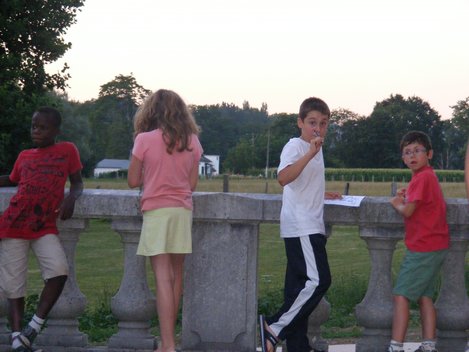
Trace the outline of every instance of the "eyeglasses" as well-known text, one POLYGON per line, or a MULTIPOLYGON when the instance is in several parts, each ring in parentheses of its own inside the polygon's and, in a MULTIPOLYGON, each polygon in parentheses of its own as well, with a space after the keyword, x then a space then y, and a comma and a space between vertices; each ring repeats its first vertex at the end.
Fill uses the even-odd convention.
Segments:
POLYGON ((424 148, 416 148, 415 150, 411 151, 412 150, 407 150, 402 154, 404 158, 405 157, 409 157, 415 155, 419 155, 427 152, 428 151, 424 148))

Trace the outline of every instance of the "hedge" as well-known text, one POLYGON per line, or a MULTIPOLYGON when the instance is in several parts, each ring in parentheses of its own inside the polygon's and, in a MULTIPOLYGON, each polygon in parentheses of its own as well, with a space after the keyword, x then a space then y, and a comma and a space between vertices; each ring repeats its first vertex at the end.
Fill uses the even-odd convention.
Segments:
MULTIPOLYGON (((335 168, 327 168, 325 174, 326 180, 331 181, 369 182, 409 182, 411 177, 411 171, 408 169, 357 169, 335 168)), ((464 182, 464 170, 435 170, 436 173, 440 182, 464 182)))

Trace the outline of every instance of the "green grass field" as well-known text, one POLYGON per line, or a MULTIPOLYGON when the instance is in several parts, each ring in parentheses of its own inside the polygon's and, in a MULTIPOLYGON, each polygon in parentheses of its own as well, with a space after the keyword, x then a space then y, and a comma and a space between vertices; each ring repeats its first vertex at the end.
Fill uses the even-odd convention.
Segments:
MULTIPOLYGON (((329 338, 349 336, 358 336, 360 332, 353 315, 353 309, 362 299, 366 290, 370 268, 368 252, 364 241, 359 238, 357 226, 335 226, 327 245, 333 281, 327 297, 332 307, 331 316, 324 329, 324 336, 329 338)), ((109 306, 110 299, 118 290, 123 271, 123 251, 119 235, 111 230, 109 220, 91 220, 89 228, 81 235, 76 251, 76 274, 79 286, 89 303, 88 313, 101 317, 109 306)), ((281 301, 285 266, 286 262, 283 243, 279 236, 279 224, 261 224, 260 229, 259 269, 259 310, 265 313, 272 312, 277 309, 281 301)), ((350 195, 389 196, 391 189, 390 183, 366 183, 356 182, 350 184, 350 195)), ((230 180, 230 191, 239 192, 264 193, 266 180, 254 179, 230 180)), ((101 188, 128 189, 125 180, 84 180, 87 188, 101 188)), ((29 278, 28 294, 37 294, 42 286, 36 264, 32 263, 29 278)), ((465 197, 464 184, 441 184, 446 197, 465 197)), ((197 191, 212 191, 217 192, 222 190, 222 180, 200 180, 197 191)), ((403 253, 403 244, 399 243, 393 260, 393 273, 397 272, 403 253)), ((89 337, 93 341, 103 341, 116 327, 110 328, 103 322, 105 332, 89 337)), ((343 191, 344 184, 340 182, 327 182, 327 190, 343 191)), ((269 193, 280 193, 281 189, 273 179, 268 182, 269 193)), ((155 288, 152 272, 148 266, 147 274, 150 288, 155 288)), ((466 285, 469 289, 469 275, 466 275, 466 285)), ((469 273, 469 258, 466 264, 469 273)))
MULTIPOLYGON (((229 192, 238 193, 260 193, 279 194, 282 192, 282 188, 275 179, 264 179, 249 177, 230 177, 229 182, 229 192)), ((391 193, 391 182, 349 182, 349 195, 380 196, 389 196, 391 193)), ((129 189, 125 179, 86 179, 84 182, 86 188, 93 189, 97 188, 106 189, 129 189)), ((223 192, 223 179, 220 177, 210 179, 200 179, 195 192, 223 192)), ((464 183, 440 183, 445 197, 450 198, 466 198, 464 183)), ((341 181, 328 181, 326 184, 326 191, 335 191, 343 193, 345 188, 345 182, 341 181)), ((397 188, 405 187, 404 183, 397 183, 397 188)))

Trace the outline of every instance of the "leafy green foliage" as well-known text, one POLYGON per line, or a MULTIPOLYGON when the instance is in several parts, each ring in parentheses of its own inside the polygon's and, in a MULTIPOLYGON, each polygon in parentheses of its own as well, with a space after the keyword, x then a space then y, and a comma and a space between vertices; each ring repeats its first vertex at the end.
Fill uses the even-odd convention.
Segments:
POLYGON ((88 335, 91 342, 104 342, 108 340, 110 336, 111 336, 117 332, 117 327, 118 321, 112 314, 109 302, 107 299, 102 301, 95 307, 89 307, 81 317, 79 317, 79 329, 88 335))
POLYGON ((55 61, 59 58, 71 47, 71 43, 65 42, 64 37, 65 32, 75 21, 75 17, 84 0, 61 0, 39 1, 13 0, 0 2, 0 150, 0 172, 10 171, 17 156, 20 151, 30 146, 29 130, 31 115, 37 107, 43 105, 49 105, 53 102, 46 92, 56 89, 64 89, 69 76, 66 72, 68 67, 65 63, 60 73, 51 74, 45 73, 45 65, 55 61))

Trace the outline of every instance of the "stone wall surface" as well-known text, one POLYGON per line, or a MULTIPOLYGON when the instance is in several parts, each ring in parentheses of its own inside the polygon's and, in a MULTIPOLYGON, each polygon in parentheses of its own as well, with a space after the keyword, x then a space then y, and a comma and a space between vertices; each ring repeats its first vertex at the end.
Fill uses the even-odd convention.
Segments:
MULTIPOLYGON (((117 190, 86 190, 76 204, 74 218, 60 223, 61 238, 70 264, 70 276, 63 293, 50 315, 47 328, 38 336, 37 343, 48 351, 152 351, 156 345, 155 337, 151 335, 149 321, 155 314, 155 298, 147 286, 144 258, 135 255, 141 223, 138 192, 117 190), (98 348, 90 345, 86 335, 79 331, 77 319, 85 310, 87 302, 75 277, 75 248, 81 233, 87 228, 88 220, 95 218, 111 218, 111 228, 121 236, 124 256, 124 271, 119 290, 111 302, 112 311, 119 321, 118 332, 110 338, 106 345, 98 348)), ((259 225, 263 223, 278 223, 281 205, 281 195, 229 193, 194 193, 193 253, 186 259, 181 347, 183 351, 233 351, 254 352, 258 344, 257 333, 257 261, 259 225)), ((391 264, 395 246, 403 237, 403 220, 390 205, 388 197, 366 197, 358 208, 325 205, 325 218, 328 235, 335 233, 333 225, 356 225, 369 251, 371 268, 368 289, 362 301, 356 308, 356 316, 363 333, 356 345, 357 352, 383 352, 390 338, 392 315, 392 285, 391 264)), ((451 229, 451 247, 443 269, 441 289, 436 305, 438 310, 438 347, 440 352, 463 352, 469 326, 469 300, 466 293, 464 271, 469 240, 469 209, 466 199, 447 199, 449 224, 451 229)), ((324 299, 310 318, 309 334, 317 350, 327 350, 327 341, 322 338, 320 326, 327 320, 331 307, 324 299)), ((0 299, 0 351, 9 351, 9 333, 6 320, 6 299, 0 299)), ((15 188, 1 188, 0 193, 0 212, 4 212, 10 198, 15 193, 15 188)))

